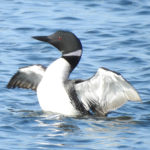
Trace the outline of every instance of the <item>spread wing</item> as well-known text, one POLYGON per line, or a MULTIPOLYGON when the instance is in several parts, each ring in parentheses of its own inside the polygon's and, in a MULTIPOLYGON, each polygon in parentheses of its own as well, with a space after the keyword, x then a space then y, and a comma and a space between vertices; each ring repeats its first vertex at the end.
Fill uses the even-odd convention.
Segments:
POLYGON ((85 106, 89 111, 94 111, 104 115, 108 113, 108 112, 116 109, 120 107, 126 102, 129 100, 134 101, 141 101, 141 99, 137 92, 136 91, 129 82, 128 82, 119 74, 115 72, 109 70, 105 68, 99 68, 96 74, 91 78, 90 79, 83 82, 77 83, 75 86, 75 88, 78 94, 79 99, 80 99, 85 106))
POLYGON ((40 82, 42 78, 46 68, 41 65, 31 65, 33 66, 24 67, 19 69, 17 73, 11 78, 7 86, 7 88, 17 88, 15 87, 22 88, 31 89, 36 91, 37 87, 40 82))

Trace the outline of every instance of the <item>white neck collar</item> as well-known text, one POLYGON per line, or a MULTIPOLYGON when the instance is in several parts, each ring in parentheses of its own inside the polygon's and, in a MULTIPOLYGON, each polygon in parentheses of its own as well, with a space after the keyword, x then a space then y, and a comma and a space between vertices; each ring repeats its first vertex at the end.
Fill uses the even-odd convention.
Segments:
POLYGON ((82 54, 82 50, 80 50, 82 49, 78 50, 62 55, 65 56, 81 56, 82 54))

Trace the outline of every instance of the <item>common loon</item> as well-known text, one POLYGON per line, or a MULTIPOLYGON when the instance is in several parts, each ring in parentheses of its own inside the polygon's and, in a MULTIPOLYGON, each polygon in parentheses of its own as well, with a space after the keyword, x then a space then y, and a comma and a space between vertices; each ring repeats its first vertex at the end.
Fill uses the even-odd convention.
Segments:
POLYGON ((53 63, 50 64, 47 68, 41 65, 33 65, 22 68, 20 68, 16 74, 12 77, 7 86, 7 88, 15 88, 17 87, 22 88, 31 89, 36 91, 39 103, 43 111, 49 111, 69 116, 82 115, 90 115, 105 116, 111 111, 116 109, 120 107, 129 100, 134 101, 141 101, 140 97, 136 90, 132 87, 130 83, 123 78, 120 74, 105 68, 99 68, 95 75, 89 79, 85 80, 79 80, 81 79, 73 80, 69 80, 69 76, 70 74, 79 62, 82 54, 82 45, 79 39, 72 32, 60 30, 49 36, 35 36, 32 38, 42 41, 47 42, 51 44, 59 50, 62 54, 61 58, 56 59, 53 63))

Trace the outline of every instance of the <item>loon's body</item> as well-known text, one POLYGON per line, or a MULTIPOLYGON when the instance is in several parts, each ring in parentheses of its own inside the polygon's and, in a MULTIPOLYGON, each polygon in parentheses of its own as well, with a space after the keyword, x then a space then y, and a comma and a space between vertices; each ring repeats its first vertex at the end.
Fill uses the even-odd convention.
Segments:
POLYGON ((43 110, 48 111, 57 112, 65 114, 72 114, 76 113, 76 112, 72 104, 71 104, 69 96, 65 88, 65 82, 68 80, 71 68, 69 64, 65 59, 61 58, 59 58, 50 65, 45 72, 44 76, 42 80, 37 88, 37 95, 39 100, 40 106, 41 106, 43 110))
POLYGON ((107 113, 120 107, 128 100, 137 101, 141 101, 140 97, 134 88, 119 74, 115 72, 109 70, 105 68, 99 68, 96 74, 91 78, 87 80, 69 80, 69 76, 72 71, 76 66, 81 58, 82 52, 82 46, 80 41, 73 33, 66 31, 59 31, 49 36, 38 36, 32 37, 38 40, 50 43, 57 48, 62 53, 62 57, 56 60, 52 63, 46 68, 41 65, 34 65, 22 68, 14 75, 6 87, 11 88, 15 88, 15 87, 32 89, 36 91, 39 103, 43 111, 49 111, 59 113, 65 115, 71 116, 83 114, 84 115, 93 115, 103 116, 107 115, 107 113))

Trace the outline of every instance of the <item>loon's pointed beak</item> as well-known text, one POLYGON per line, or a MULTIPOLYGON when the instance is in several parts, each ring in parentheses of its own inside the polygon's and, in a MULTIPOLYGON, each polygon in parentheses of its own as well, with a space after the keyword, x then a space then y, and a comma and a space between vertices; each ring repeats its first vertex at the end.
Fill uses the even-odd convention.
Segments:
POLYGON ((49 36, 35 36, 31 37, 37 40, 39 40, 45 42, 50 42, 50 40, 49 36))

